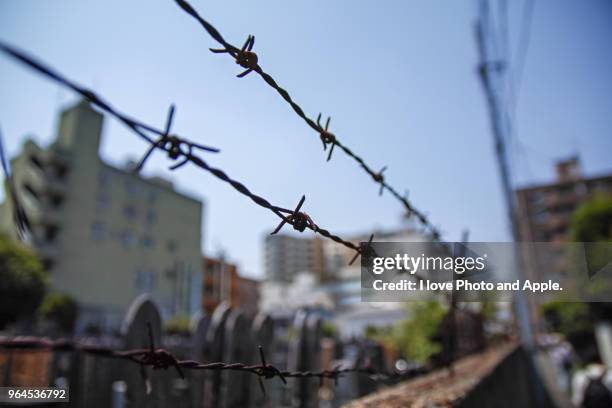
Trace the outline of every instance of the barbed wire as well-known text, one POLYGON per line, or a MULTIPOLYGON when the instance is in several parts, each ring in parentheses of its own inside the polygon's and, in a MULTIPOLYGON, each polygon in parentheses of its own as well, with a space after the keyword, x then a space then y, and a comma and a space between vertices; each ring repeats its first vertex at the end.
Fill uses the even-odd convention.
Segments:
POLYGON ((258 377, 261 389, 265 395, 265 389, 262 379, 272 379, 277 377, 286 385, 288 378, 318 378, 321 382, 325 379, 332 379, 335 383, 343 374, 354 373, 367 375, 376 380, 390 379, 394 377, 405 377, 407 373, 390 372, 373 368, 370 363, 364 366, 343 367, 339 364, 332 369, 313 371, 300 371, 282 370, 266 361, 264 350, 262 346, 258 346, 260 360, 260 364, 254 364, 219 362, 202 362, 194 360, 180 360, 171 352, 166 349, 156 347, 151 326, 147 323, 149 347, 145 348, 119 350, 107 347, 86 344, 67 339, 60 339, 54 340, 30 336, 21 336, 10 339, 0 338, 0 349, 11 350, 39 350, 65 352, 81 352, 95 356, 124 360, 138 364, 141 369, 140 373, 146 384, 147 394, 152 390, 145 368, 149 367, 155 370, 175 369, 180 378, 185 378, 184 369, 190 370, 237 371, 249 373, 258 377))
MULTIPOLYGON (((276 233, 286 224, 291 225, 295 230, 302 232, 308 229, 339 244, 356 251, 356 255, 352 262, 369 246, 372 240, 365 246, 358 245, 339 236, 317 225, 307 213, 300 210, 306 198, 303 196, 294 210, 281 207, 272 204, 266 199, 252 192, 242 183, 230 177, 222 170, 211 166, 195 153, 195 149, 216 153, 218 149, 198 144, 170 133, 175 109, 171 105, 165 127, 163 131, 135 119, 119 111, 93 91, 80 86, 75 83, 40 61, 15 48, 0 42, 0 50, 44 76, 72 90, 103 111, 116 118, 143 139, 149 143, 150 147, 134 170, 139 171, 143 166, 153 150, 160 149, 166 152, 171 160, 183 159, 169 168, 175 170, 189 162, 193 164, 232 186, 235 190, 251 199, 256 204, 271 211, 281 219, 280 223, 272 233, 276 233), (149 132, 159 136, 156 141, 144 132, 149 132)), ((17 194, 12 194, 14 199, 18 201, 17 194)))
POLYGON ((358 163, 361 168, 372 177, 374 181, 380 185, 379 196, 386 190, 403 205, 408 215, 416 217, 430 234, 432 239, 437 241, 442 237, 438 228, 434 226, 425 213, 415 208, 405 195, 400 194, 398 190, 387 182, 383 173, 387 167, 385 166, 380 171, 376 171, 366 163, 364 159, 339 140, 337 136, 329 131, 330 116, 326 121, 325 127, 321 125, 321 112, 316 121, 307 116, 301 106, 293 100, 289 92, 280 86, 272 76, 263 70, 259 63, 259 59, 256 53, 252 51, 255 40, 255 36, 249 35, 242 48, 238 48, 226 41, 219 31, 207 21, 185 0, 174 0, 180 8, 197 20, 209 35, 224 48, 220 49, 209 49, 214 53, 226 53, 234 58, 235 62, 246 70, 236 76, 241 78, 254 71, 287 102, 298 116, 305 121, 309 127, 318 133, 323 145, 324 152, 330 145, 327 161, 330 160, 334 147, 336 146, 358 163))

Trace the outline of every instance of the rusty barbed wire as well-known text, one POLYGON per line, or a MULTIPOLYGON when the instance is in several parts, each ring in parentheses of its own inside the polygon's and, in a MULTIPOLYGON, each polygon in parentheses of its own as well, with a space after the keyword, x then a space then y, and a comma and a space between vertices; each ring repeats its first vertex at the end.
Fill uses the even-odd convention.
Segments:
MULTIPOLYGON (((176 135, 169 135, 174 110, 171 106, 171 113, 164 131, 160 130, 141 121, 139 121, 119 111, 91 90, 81 86, 63 76, 53 69, 23 52, 0 41, 0 50, 11 56, 21 62, 43 75, 74 91, 80 95, 86 100, 108 114, 114 117, 147 142, 151 144, 152 149, 157 148, 166 151, 171 159, 175 159, 183 153, 181 146, 186 145, 190 153, 194 148, 213 153, 219 153, 219 149, 190 142, 176 135), (149 132, 159 136, 159 139, 156 141, 144 132, 149 132)), ((141 167, 152 151, 149 151, 138 166, 141 167)))
POLYGON ((197 20, 209 35, 224 48, 220 49, 209 49, 214 53, 226 53, 233 57, 236 63, 247 70, 237 75, 241 78, 254 71, 288 103, 299 117, 304 120, 309 127, 318 133, 323 143, 324 150, 331 145, 326 161, 330 160, 334 147, 337 146, 347 155, 357 162, 364 171, 371 176, 374 181, 380 185, 379 196, 386 190, 401 203, 409 216, 415 216, 435 241, 441 238, 440 230, 431 222, 426 214, 414 207, 407 197, 400 194, 397 189, 384 180, 382 172, 386 167, 379 172, 374 171, 363 159, 328 130, 330 118, 328 118, 325 127, 320 124, 321 113, 315 121, 307 116, 301 106, 294 101, 289 92, 280 86, 272 76, 264 71, 259 64, 259 59, 256 53, 252 51, 255 39, 253 35, 248 36, 246 41, 240 49, 226 41, 219 31, 207 21, 185 0, 174 0, 180 8, 197 20))
POLYGON ((235 190, 251 199, 256 204, 271 211, 282 220, 278 227, 272 233, 278 232, 286 224, 291 225, 295 230, 302 232, 307 229, 346 247, 356 251, 359 256, 366 248, 344 239, 319 226, 313 222, 310 216, 300 210, 306 196, 302 196, 300 204, 293 210, 273 205, 266 199, 252 192, 242 183, 229 177, 223 170, 211 166, 195 153, 195 149, 213 152, 218 152, 218 149, 201 145, 175 135, 169 134, 174 114, 174 105, 170 108, 164 131, 138 121, 120 112, 115 108, 91 90, 81 87, 41 62, 12 47, 0 42, 0 50, 11 56, 39 73, 70 89, 79 94, 92 104, 119 120, 150 144, 150 148, 138 164, 135 171, 140 169, 155 148, 165 151, 170 159, 177 160, 182 157, 182 161, 170 167, 172 171, 190 162, 232 186, 235 190), (150 132, 160 137, 156 141, 144 132, 150 132), (181 148, 187 145, 187 149, 181 148))
POLYGON ((262 346, 258 346, 260 360, 260 364, 254 364, 219 362, 203 362, 192 360, 180 360, 171 352, 163 348, 155 347, 151 325, 147 324, 149 343, 148 347, 136 349, 119 350, 108 347, 90 345, 74 341, 70 339, 60 339, 54 340, 30 336, 20 336, 10 339, 0 338, 0 349, 9 350, 24 350, 31 351, 35 350, 69 352, 81 352, 100 357, 125 360, 139 365, 141 369, 141 374, 146 384, 147 394, 151 391, 150 383, 145 369, 149 367, 155 370, 175 369, 180 378, 185 378, 184 369, 190 370, 237 371, 245 372, 257 376, 263 393, 265 394, 265 388, 262 380, 272 379, 278 377, 283 383, 287 385, 287 378, 308 378, 331 379, 335 382, 344 374, 353 373, 368 375, 376 380, 389 379, 395 377, 405 377, 406 373, 391 372, 374 369, 369 363, 363 366, 343 367, 339 365, 330 370, 310 371, 298 371, 282 370, 266 361, 265 354, 262 346))

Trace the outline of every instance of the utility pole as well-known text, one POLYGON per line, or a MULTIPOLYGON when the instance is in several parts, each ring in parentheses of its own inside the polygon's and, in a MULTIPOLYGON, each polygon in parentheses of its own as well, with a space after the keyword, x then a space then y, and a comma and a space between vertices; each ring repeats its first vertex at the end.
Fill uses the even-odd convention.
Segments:
MULTIPOLYGON (((505 79, 507 64, 506 57, 499 52, 502 47, 495 45, 495 28, 492 21, 489 8, 488 0, 480 0, 479 18, 476 24, 476 38, 479 54, 479 60, 478 71, 485 93, 489 110, 496 153, 510 229, 515 246, 515 268, 519 277, 524 276, 523 266, 524 262, 517 245, 520 240, 515 197, 512 186, 506 143, 510 136, 511 126, 505 104, 505 79)), ((525 294, 519 291, 515 298, 515 309, 523 345, 528 349, 533 349, 534 342, 532 328, 530 323, 528 303, 525 294)))

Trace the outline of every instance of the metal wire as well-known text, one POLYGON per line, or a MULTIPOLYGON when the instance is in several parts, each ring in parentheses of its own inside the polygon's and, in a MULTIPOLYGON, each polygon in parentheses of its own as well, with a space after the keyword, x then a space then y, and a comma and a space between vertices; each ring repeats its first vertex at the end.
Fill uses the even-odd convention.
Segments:
POLYGON ((169 351, 163 348, 156 348, 153 339, 151 325, 147 324, 149 336, 149 348, 118 350, 107 347, 94 346, 67 339, 50 340, 50 339, 27 336, 4 339, 0 338, 0 349, 11 350, 41 350, 65 352, 81 352, 95 356, 125 360, 138 364, 142 368, 141 373, 149 390, 148 378, 143 368, 150 367, 155 370, 173 368, 181 378, 185 377, 183 369, 193 370, 236 371, 245 372, 255 375, 259 378, 262 390, 265 394, 262 379, 280 378, 283 383, 287 383, 287 378, 308 378, 331 379, 335 381, 344 374, 351 373, 365 374, 379 380, 405 376, 406 374, 377 370, 368 365, 348 367, 337 366, 331 370, 311 371, 296 371, 282 370, 271 364, 267 363, 263 348, 259 345, 260 364, 253 364, 218 362, 212 362, 206 363, 193 360, 180 360, 169 351))
POLYGON ((250 191, 245 185, 229 176, 222 170, 209 165, 195 153, 196 149, 212 152, 218 152, 218 149, 200 145, 178 136, 169 134, 174 112, 174 107, 170 108, 166 127, 163 131, 132 118, 120 112, 109 103, 104 100, 91 90, 81 87, 45 64, 12 47, 0 42, 0 50, 41 74, 74 91, 82 96, 92 104, 116 118, 150 144, 150 148, 138 165, 136 171, 140 169, 152 151, 157 148, 167 152, 169 158, 175 160, 182 158, 180 162, 170 168, 174 170, 189 162, 207 171, 217 178, 227 183, 240 193, 246 196, 258 205, 269 210, 283 220, 273 233, 277 232, 285 224, 290 224, 295 229, 301 232, 308 229, 327 238, 356 251, 358 255, 362 253, 364 248, 340 237, 314 223, 307 213, 299 211, 305 199, 304 195, 295 211, 271 204, 268 200, 250 191), (160 137, 155 140, 144 132, 150 132, 160 137))
POLYGON ((408 215, 415 216, 429 233, 434 240, 438 240, 442 237, 439 229, 435 227, 426 214, 414 207, 407 197, 400 194, 397 189, 387 182, 382 173, 384 169, 378 172, 368 165, 363 158, 339 140, 337 136, 328 131, 329 117, 324 128, 320 123, 321 113, 316 121, 307 116, 301 106, 294 101, 288 91, 281 87, 272 76, 264 71, 259 64, 257 55, 252 50, 256 37, 249 35, 244 45, 240 49, 226 41, 219 31, 207 21, 185 0, 174 0, 181 9, 198 21, 208 34, 224 48, 220 49, 209 49, 215 53, 226 53, 235 59, 236 63, 247 69, 236 76, 243 77, 254 71, 288 103, 299 117, 304 120, 309 127, 319 134, 324 150, 331 144, 327 159, 328 161, 331 157, 335 145, 347 155, 357 162, 364 171, 371 176, 374 181, 380 185, 379 195, 386 190, 403 205, 408 215))

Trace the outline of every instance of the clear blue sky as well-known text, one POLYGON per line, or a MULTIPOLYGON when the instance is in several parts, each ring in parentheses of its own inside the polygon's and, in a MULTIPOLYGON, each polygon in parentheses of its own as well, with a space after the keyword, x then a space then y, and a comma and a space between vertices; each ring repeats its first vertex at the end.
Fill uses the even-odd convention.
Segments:
MULTIPOLYGON (((477 57, 473 29, 478 3, 430 1, 205 2, 193 0, 193 5, 233 43, 241 44, 248 34, 255 34, 260 63, 290 92, 311 117, 321 112, 332 115, 332 130, 377 168, 388 165, 387 180, 409 190, 411 199, 441 227, 447 240, 458 240, 462 229, 470 229, 472 241, 505 241, 508 237, 485 100, 475 72, 477 57)), ((221 168, 279 206, 293 207, 303 193, 308 197, 304 208, 320 224, 335 232, 348 233, 398 225, 401 206, 388 196, 378 197, 376 185, 355 164, 339 152, 326 164, 318 137, 293 113, 286 103, 256 75, 237 80, 239 69, 227 56, 210 54, 208 47, 216 45, 199 26, 170 0, 98 1, 66 1, 0 0, 0 39, 26 49, 79 82, 93 88, 122 110, 161 127, 170 103, 177 103, 176 132, 223 150, 222 154, 206 157, 210 163, 221 168)), ((539 0, 535 6, 532 31, 517 111, 517 130, 524 147, 514 149, 516 181, 521 184, 549 180, 552 176, 552 160, 579 152, 587 175, 612 171, 612 2, 603 0, 579 1, 539 0)), ((204 246, 210 252, 222 248, 250 274, 261 274, 261 237, 275 226, 278 219, 203 171, 187 166, 169 175, 166 159, 159 153, 147 165, 146 174, 166 174, 182 189, 205 199, 204 246)), ((10 156, 18 151, 26 135, 31 134, 43 145, 54 137, 58 110, 74 100, 74 95, 0 55, 0 121, 10 156)), ((145 145, 118 122, 107 120, 101 154, 104 159, 118 165, 145 152, 145 145)), ((509 9, 512 50, 516 47, 523 3, 511 1, 509 9)))

